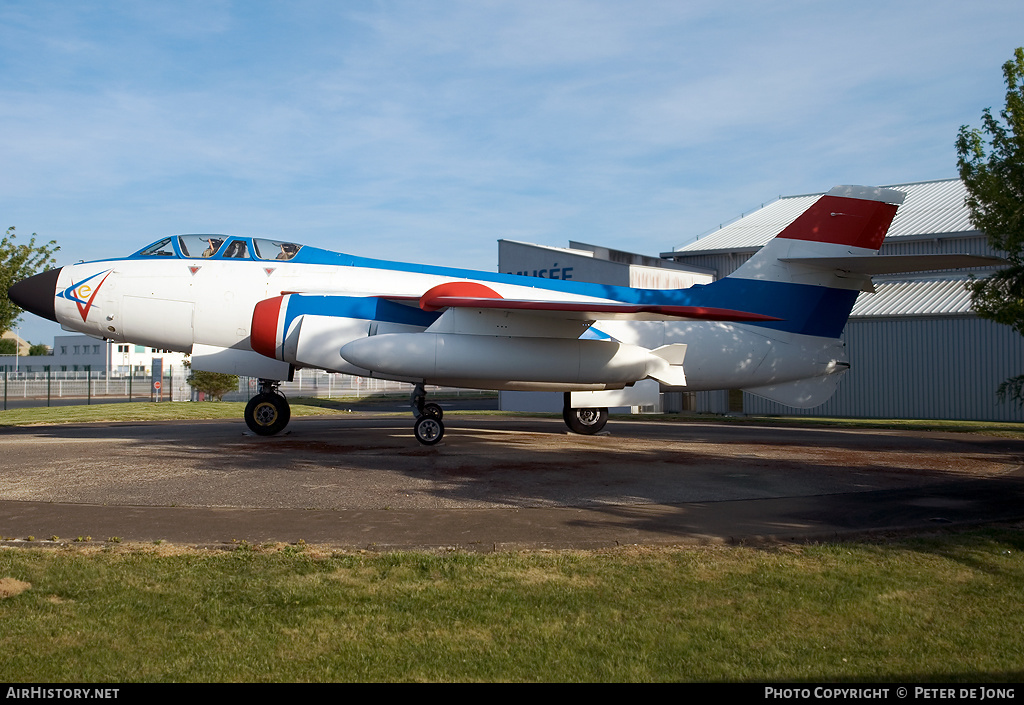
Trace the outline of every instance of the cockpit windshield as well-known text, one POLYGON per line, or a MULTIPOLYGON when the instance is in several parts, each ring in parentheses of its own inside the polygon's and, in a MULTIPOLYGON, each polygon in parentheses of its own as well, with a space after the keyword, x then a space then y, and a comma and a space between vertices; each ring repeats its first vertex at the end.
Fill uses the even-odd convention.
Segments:
POLYGON ((232 240, 227 246, 223 254, 224 258, 236 258, 243 259, 248 258, 246 243, 244 240, 232 240))
POLYGON ((145 248, 138 253, 141 256, 174 257, 177 256, 172 243, 172 238, 166 238, 145 248))
POLYGON ((298 244, 267 239, 254 238, 253 243, 255 248, 256 256, 261 259, 270 260, 291 260, 302 247, 298 244))
POLYGON ((178 237, 179 246, 184 257, 193 258, 206 258, 213 257, 220 249, 226 238, 225 236, 209 235, 183 235, 178 237))
POLYGON ((284 261, 293 259, 303 246, 295 243, 259 238, 254 239, 234 237, 222 235, 205 235, 191 234, 165 238, 137 252, 135 256, 150 257, 164 257, 246 259, 256 258, 264 260, 284 261))

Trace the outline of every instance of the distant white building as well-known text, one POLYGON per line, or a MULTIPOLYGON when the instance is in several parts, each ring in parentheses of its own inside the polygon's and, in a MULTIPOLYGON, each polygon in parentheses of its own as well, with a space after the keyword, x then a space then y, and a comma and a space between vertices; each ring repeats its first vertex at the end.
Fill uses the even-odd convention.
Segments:
POLYGON ((112 375, 126 375, 130 373, 146 375, 151 373, 154 358, 162 358, 165 373, 169 368, 182 369, 186 356, 182 353, 139 345, 99 340, 85 335, 67 335, 54 337, 53 353, 46 361, 52 371, 66 372, 110 370, 112 375))

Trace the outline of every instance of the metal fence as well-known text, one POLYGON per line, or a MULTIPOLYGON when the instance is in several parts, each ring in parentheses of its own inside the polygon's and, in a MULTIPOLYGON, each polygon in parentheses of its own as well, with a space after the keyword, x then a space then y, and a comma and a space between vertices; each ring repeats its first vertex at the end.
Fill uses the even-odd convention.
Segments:
POLYGON ((111 401, 178 401, 192 399, 192 389, 187 383, 187 369, 168 367, 160 379, 154 379, 151 375, 139 373, 132 374, 105 370, 57 371, 48 370, 26 372, 5 367, 0 378, 0 392, 2 396, 4 409, 20 406, 41 406, 97 403, 111 401))
MULTIPOLYGON (((281 382, 280 390, 290 397, 314 397, 318 398, 361 397, 384 394, 411 394, 412 384, 372 378, 365 378, 337 373, 330 373, 318 370, 297 370, 292 382, 281 382)), ((226 394, 224 400, 247 400, 258 392, 258 378, 240 377, 239 391, 226 394)), ((427 386, 428 391, 435 391, 442 388, 427 386)), ((458 393, 456 388, 444 388, 448 391, 458 393)))
MULTIPOLYGON (((141 373, 130 374, 111 369, 70 371, 15 371, 12 365, 0 365, 9 368, 0 372, 0 392, 3 409, 27 406, 50 406, 135 401, 201 401, 205 396, 192 388, 187 381, 189 370, 183 367, 168 366, 160 379, 141 373)), ((290 397, 316 397, 320 398, 361 397, 384 394, 410 394, 411 384, 312 370, 297 370, 293 381, 281 383, 281 390, 290 397)), ((246 401, 258 392, 258 378, 240 377, 237 389, 224 395, 225 401, 246 401)))

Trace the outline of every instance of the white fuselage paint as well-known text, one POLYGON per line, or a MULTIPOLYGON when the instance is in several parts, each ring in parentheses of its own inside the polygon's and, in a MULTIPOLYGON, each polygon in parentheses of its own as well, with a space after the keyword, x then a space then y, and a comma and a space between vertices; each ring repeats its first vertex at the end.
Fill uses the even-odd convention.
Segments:
MULTIPOLYGON (((422 332, 425 328, 349 318, 301 316, 284 335, 285 360, 297 367, 312 367, 364 376, 498 389, 615 389, 643 379, 647 367, 637 356, 637 348, 646 351, 672 344, 686 344, 686 390, 737 388, 770 385, 831 373, 845 358, 838 340, 790 334, 746 324, 684 320, 627 320, 614 317, 594 322, 592 326, 624 345, 604 379, 591 368, 563 379, 561 350, 547 349, 570 344, 576 352, 594 347, 576 340, 590 324, 576 320, 568 329, 558 315, 526 315, 471 309, 450 309, 431 328, 431 333, 450 334, 446 341, 434 337, 429 344, 459 342, 458 352, 438 366, 387 364, 383 370, 363 366, 374 361, 364 354, 357 364, 341 354, 344 346, 376 334, 422 332)), ((110 273, 82 317, 82 304, 61 298, 56 299, 56 315, 64 327, 98 337, 181 351, 227 349, 254 356, 248 341, 255 303, 291 292, 352 296, 419 296, 439 283, 468 281, 466 277, 343 266, 245 261, 212 261, 158 258, 103 261, 64 267, 58 281, 58 292, 97 274, 110 273)), ((485 284, 504 298, 591 302, 605 299, 486 280, 485 284)), ((233 371, 244 365, 245 356, 237 358, 233 371)), ((199 366, 216 354, 196 359, 199 366)), ((771 276, 771 272, 750 272, 755 276, 771 276)), ((284 379, 285 372, 266 375, 284 379)))

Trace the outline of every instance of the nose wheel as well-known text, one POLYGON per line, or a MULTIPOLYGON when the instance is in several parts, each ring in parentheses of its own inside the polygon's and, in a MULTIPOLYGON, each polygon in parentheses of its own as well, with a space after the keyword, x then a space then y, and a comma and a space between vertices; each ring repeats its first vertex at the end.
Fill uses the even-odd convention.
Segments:
POLYGON ((261 392, 252 398, 246 406, 244 414, 245 421, 250 430, 257 435, 268 436, 277 434, 285 428, 290 420, 290 407, 286 397, 278 389, 279 382, 260 379, 261 392))
POLYGON ((417 441, 425 445, 434 445, 441 441, 444 434, 444 425, 442 421, 443 411, 439 404, 426 402, 426 394, 423 383, 419 383, 415 386, 410 399, 410 404, 413 408, 416 419, 413 430, 417 441))

